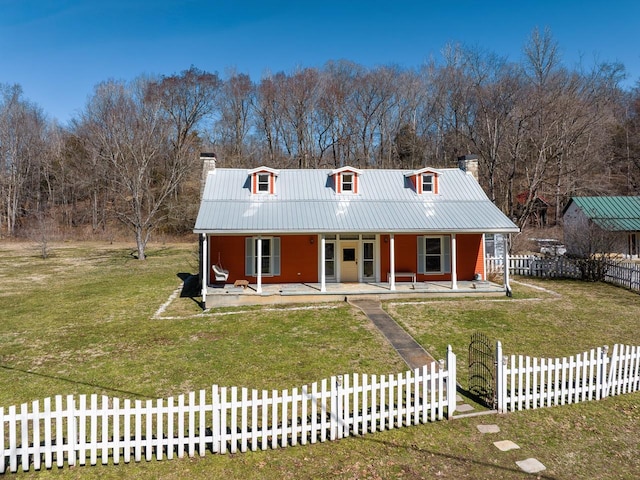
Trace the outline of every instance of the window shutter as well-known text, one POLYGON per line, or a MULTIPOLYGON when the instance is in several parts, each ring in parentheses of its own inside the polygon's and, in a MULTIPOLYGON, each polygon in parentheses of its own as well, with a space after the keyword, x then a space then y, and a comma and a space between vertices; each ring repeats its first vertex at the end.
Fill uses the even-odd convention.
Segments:
POLYGON ((424 274, 426 269, 425 262, 425 238, 421 236, 418 236, 417 239, 418 264, 417 273, 424 274))
POLYGON ((250 276, 254 276, 254 237, 246 237, 245 240, 245 275, 250 276))
POLYGON ((443 265, 444 273, 451 273, 451 245, 449 236, 444 236, 446 237, 442 237, 443 251, 443 265))
POLYGON ((272 261, 273 275, 280 275, 280 238, 275 236, 272 240, 272 261))

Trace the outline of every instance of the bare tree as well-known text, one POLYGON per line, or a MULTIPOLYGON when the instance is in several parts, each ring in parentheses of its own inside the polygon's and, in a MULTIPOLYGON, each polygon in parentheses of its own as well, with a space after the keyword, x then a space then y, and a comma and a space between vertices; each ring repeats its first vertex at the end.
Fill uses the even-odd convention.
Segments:
POLYGON ((166 201, 162 202, 158 214, 166 221, 169 230, 180 233, 190 231, 195 221, 199 196, 199 186, 201 167, 197 162, 204 132, 209 131, 211 119, 215 115, 222 83, 217 74, 206 72, 193 67, 178 74, 163 77, 159 80, 150 82, 146 87, 144 101, 151 109, 158 105, 160 115, 168 125, 167 140, 169 145, 168 162, 165 166, 169 171, 166 201))
POLYGON ((282 134, 279 98, 279 85, 282 81, 283 74, 278 74, 275 76, 270 76, 262 79, 257 89, 256 95, 254 99, 253 110, 255 113, 255 125, 258 138, 264 142, 264 147, 267 153, 262 156, 267 159, 269 164, 274 165, 282 159, 283 153, 281 138, 282 134))
POLYGON ((430 86, 433 104, 430 114, 432 121, 432 136, 437 157, 434 161, 441 166, 450 164, 461 154, 470 153, 470 143, 465 131, 466 127, 471 121, 471 102, 472 84, 468 72, 467 57, 461 45, 447 45, 443 51, 444 65, 440 66, 433 64, 430 69, 430 86))
POLYGON ((317 140, 319 145, 321 158, 327 151, 329 157, 328 164, 334 167, 339 167, 353 163, 355 149, 351 146, 355 142, 353 126, 350 119, 350 97, 355 79, 362 68, 353 63, 342 60, 335 62, 328 62, 322 74, 322 92, 318 100, 316 116, 317 130, 317 140))
POLYGON ((108 228, 107 213, 124 221, 136 234, 140 256, 151 232, 160 228, 169 233, 189 232, 197 208, 199 174, 198 151, 203 141, 216 150, 222 165, 320 168, 347 165, 383 168, 451 167, 459 155, 471 153, 480 155, 480 180, 493 202, 523 226, 534 216, 541 196, 549 203, 549 216, 556 219, 570 195, 610 193, 627 194, 640 192, 640 176, 637 92, 624 93, 619 84, 623 71, 618 64, 598 64, 589 72, 567 69, 561 62, 559 48, 549 31, 533 31, 524 48, 524 60, 514 63, 479 49, 447 44, 439 60, 431 59, 418 69, 405 69, 394 66, 368 68, 346 60, 330 61, 321 68, 305 68, 268 75, 254 84, 248 76, 231 71, 224 83, 218 76, 192 67, 178 74, 133 82, 104 82, 68 133, 54 134, 36 107, 23 99, 19 86, 0 87, 0 231, 13 233, 17 225, 35 220, 36 208, 50 208, 48 215, 65 226, 90 225, 94 231, 108 228))
POLYGON ((40 183, 42 172, 40 165, 46 144, 47 124, 41 109, 22 98, 22 89, 17 85, 0 87, 0 230, 11 236, 15 234, 18 221, 24 216, 37 211, 40 206, 40 183))
POLYGON ((567 253, 569 258, 573 259, 581 273, 582 280, 589 281, 603 281, 613 253, 620 250, 621 237, 620 232, 612 231, 606 222, 598 224, 585 216, 580 216, 572 219, 564 225, 564 239, 568 249, 567 253))
POLYGON ((474 113, 468 117, 469 121, 466 125, 468 135, 474 152, 480 156, 481 166, 481 179, 489 197, 495 203, 499 203, 502 208, 508 209, 509 205, 504 190, 505 185, 503 181, 506 176, 508 158, 506 145, 510 131, 517 126, 518 109, 522 101, 522 79, 517 67, 494 55, 471 50, 467 50, 465 54, 468 59, 468 69, 472 84, 469 101, 474 113))
POLYGON ((216 139, 221 145, 222 149, 221 156, 227 163, 235 164, 244 160, 246 146, 251 126, 250 117, 254 91, 254 86, 248 75, 232 72, 228 79, 222 84, 218 102, 220 114, 214 128, 216 139))
POLYGON ((640 195, 640 88, 636 88, 628 97, 623 110, 621 121, 613 127, 613 134, 609 144, 612 154, 612 165, 615 169, 614 176, 620 180, 617 182, 620 194, 635 195, 640 195))
MULTIPOLYGON (((148 80, 139 79, 131 84, 112 81, 98 85, 76 126, 77 134, 83 138, 90 154, 109 164, 114 197, 113 214, 124 224, 131 229, 135 237, 138 259, 145 260, 145 249, 152 233, 162 220, 161 209, 170 196, 178 187, 191 165, 181 152, 187 147, 189 136, 184 123, 178 122, 181 128, 177 132, 168 117, 161 102, 147 95, 148 80)), ((178 119, 191 118, 185 109, 186 116, 176 115, 178 119)))

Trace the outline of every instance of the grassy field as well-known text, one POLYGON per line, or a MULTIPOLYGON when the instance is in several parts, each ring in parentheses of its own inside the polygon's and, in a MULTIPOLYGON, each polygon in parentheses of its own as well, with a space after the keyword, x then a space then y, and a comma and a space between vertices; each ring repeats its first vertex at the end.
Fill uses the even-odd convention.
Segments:
MULTIPOLYGON (((297 387, 338 373, 361 372, 382 374, 404 371, 405 365, 360 312, 343 303, 305 309, 232 308, 203 313, 193 298, 178 297, 158 316, 158 310, 181 284, 181 278, 198 270, 193 244, 151 245, 148 261, 140 262, 132 258, 133 246, 91 243, 54 245, 51 259, 39 259, 37 248, 28 244, 0 243, 0 407, 60 394, 93 393, 136 399, 164 397, 220 384, 272 389, 297 387)), ((590 403, 504 415, 460 419, 309 446, 262 452, 114 466, 82 467, 23 474, 18 477, 59 478, 472 478, 531 478, 520 471, 514 461, 535 457, 548 467, 540 478, 640 478, 640 397, 637 393, 590 403), (498 423, 502 433, 481 436, 475 426, 484 423, 498 423), (491 442, 508 439, 520 445, 521 449, 502 453, 491 442)), ((537 288, 514 283, 514 299, 445 299, 385 303, 385 308, 437 358, 442 358, 449 343, 458 355, 459 376, 463 382, 470 334, 477 330, 502 341, 506 353, 552 356, 572 355, 593 347, 616 343, 639 344, 640 296, 608 285, 519 279, 537 288)))

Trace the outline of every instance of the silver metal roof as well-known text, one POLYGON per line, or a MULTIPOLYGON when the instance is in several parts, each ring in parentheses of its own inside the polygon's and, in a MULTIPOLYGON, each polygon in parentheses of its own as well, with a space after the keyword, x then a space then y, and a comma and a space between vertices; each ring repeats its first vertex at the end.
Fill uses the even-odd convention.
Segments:
POLYGON ((201 204, 194 231, 200 233, 236 234, 241 233, 331 233, 355 232, 362 233, 471 232, 500 233, 517 232, 519 228, 493 204, 473 177, 458 169, 441 169, 438 179, 438 194, 417 195, 405 170, 363 170, 358 181, 358 194, 336 194, 329 169, 307 170, 280 170, 276 180, 275 195, 251 194, 249 169, 216 169, 208 174, 201 204))

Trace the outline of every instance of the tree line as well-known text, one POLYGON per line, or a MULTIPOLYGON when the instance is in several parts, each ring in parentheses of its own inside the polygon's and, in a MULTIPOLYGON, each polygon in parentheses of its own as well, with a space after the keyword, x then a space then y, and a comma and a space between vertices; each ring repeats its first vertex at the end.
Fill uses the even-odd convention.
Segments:
POLYGON ((247 74, 231 71, 224 77, 192 67, 170 76, 140 77, 130 81, 109 80, 97 85, 84 108, 64 127, 48 120, 42 109, 25 98, 19 85, 0 85, 0 236, 71 236, 114 235, 122 225, 136 238, 139 258, 144 258, 144 248, 154 232, 179 235, 191 231, 199 203, 201 170, 199 151, 215 151, 220 167, 329 168, 340 167, 413 169, 425 166, 451 167, 460 155, 477 154, 480 162, 480 182, 491 199, 522 227, 530 222, 541 199, 551 207, 550 223, 558 221, 567 198, 577 195, 636 195, 640 193, 640 90, 621 88, 625 67, 615 63, 600 63, 587 71, 567 68, 560 59, 559 48, 549 31, 534 31, 524 47, 522 60, 513 63, 491 52, 455 45, 445 47, 441 60, 429 62, 415 69, 386 66, 367 68, 349 61, 330 61, 321 68, 306 68, 266 75, 255 83, 247 74))

